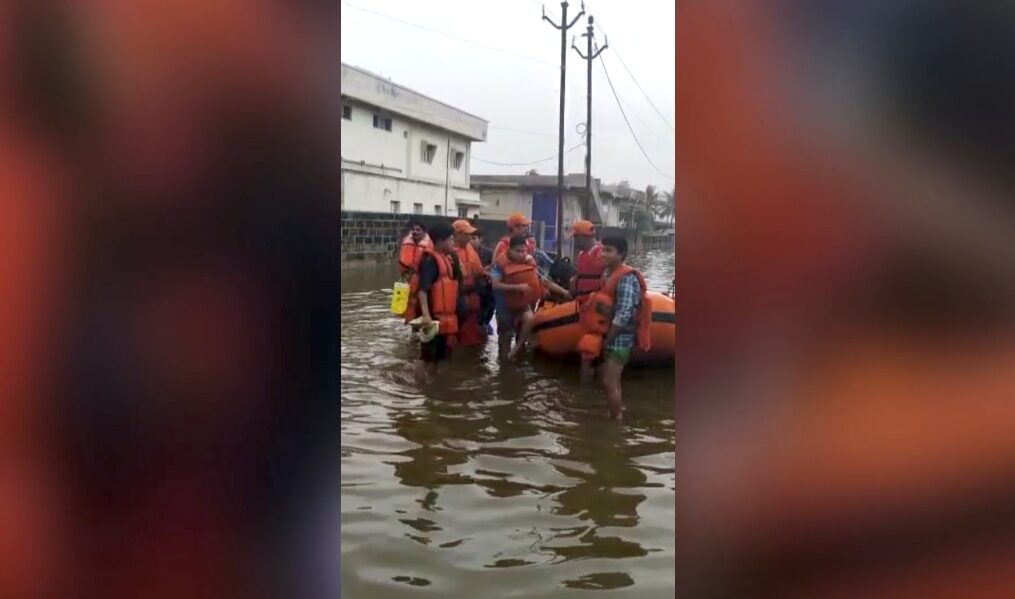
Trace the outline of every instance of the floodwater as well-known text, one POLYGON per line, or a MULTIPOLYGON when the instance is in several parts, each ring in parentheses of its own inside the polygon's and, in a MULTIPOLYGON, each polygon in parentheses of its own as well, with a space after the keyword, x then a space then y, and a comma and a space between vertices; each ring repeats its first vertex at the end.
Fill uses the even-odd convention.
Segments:
MULTIPOLYGON (((577 365, 531 356, 516 364, 498 363, 495 335, 482 350, 456 350, 450 362, 443 363, 436 383, 422 390, 415 385, 410 364, 417 354, 405 326, 388 312, 394 270, 343 271, 341 350, 342 531, 341 536, 342 596, 348 599, 423 597, 459 599, 606 597, 669 598, 674 596, 674 373, 671 368, 627 370, 624 375, 625 423, 609 421, 602 391, 577 386, 577 365)), ((652 290, 667 292, 673 278, 673 252, 656 252, 632 257, 631 263, 643 270, 652 290)))

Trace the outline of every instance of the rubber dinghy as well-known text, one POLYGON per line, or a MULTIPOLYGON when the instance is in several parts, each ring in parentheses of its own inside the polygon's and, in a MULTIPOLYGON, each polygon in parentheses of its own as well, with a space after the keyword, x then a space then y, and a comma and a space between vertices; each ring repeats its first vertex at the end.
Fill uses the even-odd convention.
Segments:
MULTIPOLYGON (((577 345, 584 332, 580 324, 577 301, 570 301, 559 304, 544 303, 535 312, 533 333, 538 343, 539 351, 550 355, 561 356, 578 353, 577 345)), ((631 357, 631 363, 668 362, 672 364, 674 358, 676 333, 675 324, 675 300, 665 294, 649 291, 648 296, 652 304, 651 349, 647 352, 636 349, 631 357)))

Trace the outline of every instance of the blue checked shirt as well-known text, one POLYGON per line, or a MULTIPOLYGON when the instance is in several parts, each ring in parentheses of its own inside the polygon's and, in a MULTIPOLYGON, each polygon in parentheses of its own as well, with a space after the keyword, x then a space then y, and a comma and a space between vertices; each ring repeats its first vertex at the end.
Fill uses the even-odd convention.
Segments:
POLYGON ((621 278, 616 288, 614 317, 613 324, 622 327, 630 327, 630 332, 619 333, 606 348, 610 350, 620 350, 629 349, 634 346, 636 338, 636 332, 634 328, 634 320, 641 301, 641 288, 638 278, 633 272, 621 278))

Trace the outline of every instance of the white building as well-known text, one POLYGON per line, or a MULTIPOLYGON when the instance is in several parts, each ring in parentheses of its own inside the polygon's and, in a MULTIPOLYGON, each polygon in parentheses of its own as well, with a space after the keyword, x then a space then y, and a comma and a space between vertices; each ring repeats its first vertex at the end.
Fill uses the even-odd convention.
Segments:
POLYGON ((487 137, 487 121, 401 86, 360 68, 341 64, 342 125, 341 130, 341 210, 356 211, 435 214, 473 218, 479 215, 481 204, 479 193, 470 189, 471 142, 484 142, 487 137))

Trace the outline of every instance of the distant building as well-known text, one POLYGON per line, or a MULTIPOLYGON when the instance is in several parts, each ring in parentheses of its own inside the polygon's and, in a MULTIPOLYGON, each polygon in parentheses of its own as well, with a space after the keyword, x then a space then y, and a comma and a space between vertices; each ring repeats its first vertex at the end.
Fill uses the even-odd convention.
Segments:
MULTIPOLYGON (((474 175, 472 179, 472 187, 479 192, 483 203, 482 214, 485 219, 506 218, 514 213, 522 213, 538 224, 535 232, 542 248, 555 250, 557 234, 557 175, 474 175)), ((571 225, 575 220, 586 219, 603 225, 603 208, 599 194, 599 179, 592 179, 592 196, 586 191, 584 174, 565 175, 563 201, 563 228, 565 252, 570 250, 569 238, 571 225)))
POLYGON ((645 191, 634 189, 617 184, 610 185, 601 185, 599 189, 603 213, 603 222, 604 226, 618 227, 625 223, 627 216, 634 205, 645 202, 645 191))
POLYGON ((341 200, 342 210, 356 211, 434 214, 474 218, 479 215, 481 205, 480 194, 470 188, 471 142, 481 142, 487 139, 487 121, 411 90, 360 68, 341 64, 341 200))

